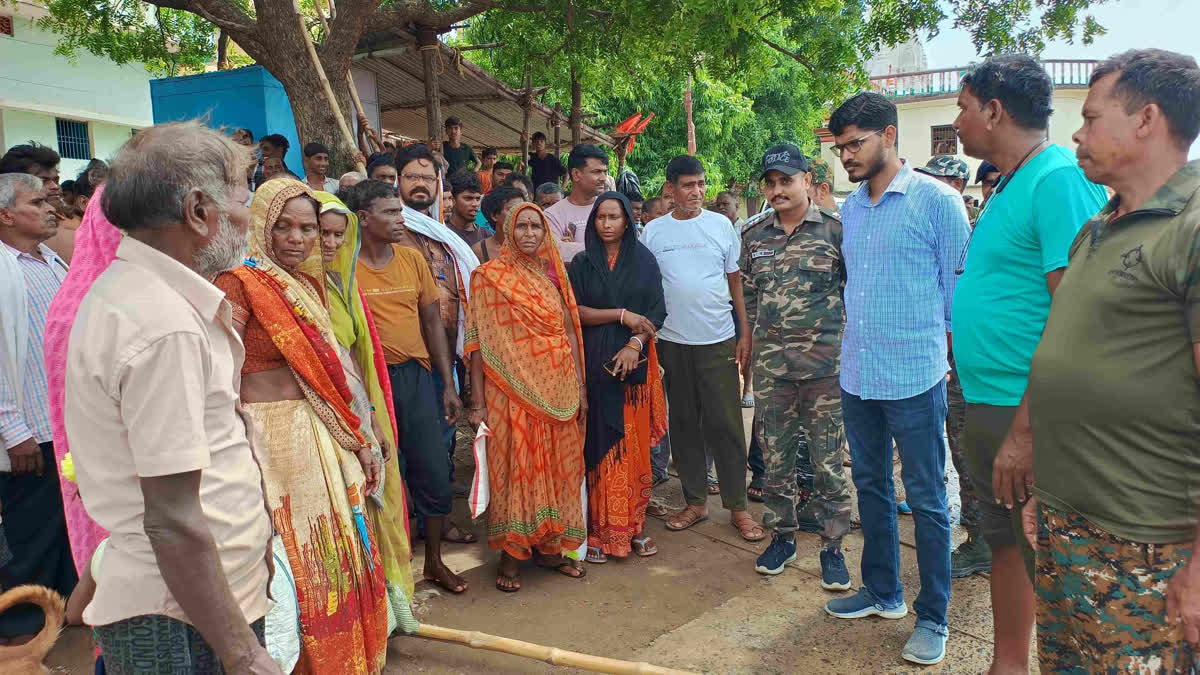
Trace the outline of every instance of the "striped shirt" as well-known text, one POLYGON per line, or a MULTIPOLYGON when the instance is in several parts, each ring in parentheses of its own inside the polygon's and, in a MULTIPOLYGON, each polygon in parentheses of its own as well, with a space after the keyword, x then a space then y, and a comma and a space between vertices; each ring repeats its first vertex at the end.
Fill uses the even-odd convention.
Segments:
POLYGON ((61 284, 50 265, 63 263, 44 245, 39 245, 44 260, 22 252, 17 252, 17 262, 25 277, 28 294, 29 327, 27 355, 23 382, 11 382, 5 368, 0 368, 0 437, 5 449, 12 448, 32 437, 37 444, 52 441, 47 380, 44 362, 43 340, 48 309, 61 284), (23 387, 23 407, 18 411, 15 390, 17 386, 23 387))
POLYGON ((844 390, 863 399, 900 400, 915 396, 933 387, 949 370, 946 335, 950 330, 950 315, 956 279, 955 271, 970 234, 965 205, 958 191, 932 178, 921 176, 905 164, 876 204, 871 203, 866 181, 847 198, 842 208, 843 248, 848 277, 844 295, 847 321, 842 344, 840 383, 844 390))

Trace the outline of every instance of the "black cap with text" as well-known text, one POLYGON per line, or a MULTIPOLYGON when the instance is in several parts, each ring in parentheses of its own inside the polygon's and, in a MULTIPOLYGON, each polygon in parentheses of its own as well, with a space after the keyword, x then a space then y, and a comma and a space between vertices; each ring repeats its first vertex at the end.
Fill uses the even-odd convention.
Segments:
POLYGON ((807 157, 795 145, 787 144, 781 144, 768 149, 763 157, 760 179, 770 171, 778 171, 790 176, 802 171, 806 172, 810 169, 807 157))

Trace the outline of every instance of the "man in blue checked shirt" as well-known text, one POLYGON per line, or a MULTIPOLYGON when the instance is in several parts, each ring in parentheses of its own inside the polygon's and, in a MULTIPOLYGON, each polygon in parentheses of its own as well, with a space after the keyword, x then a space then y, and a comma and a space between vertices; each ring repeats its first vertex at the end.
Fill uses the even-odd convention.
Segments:
POLYGON ((844 295, 847 322, 843 339, 840 378, 844 424, 849 442, 865 543, 860 567, 864 585, 855 596, 828 601, 826 611, 835 617, 850 619, 876 615, 895 620, 907 615, 899 569, 900 560, 893 481, 892 440, 899 449, 908 504, 913 510, 921 588, 914 605, 919 620, 902 652, 904 660, 931 665, 944 659, 947 630, 946 611, 950 593, 950 532, 944 474, 946 455, 944 440, 950 321, 957 267, 970 233, 965 205, 956 189, 913 171, 898 156, 897 107, 881 95, 866 91, 847 100, 832 115, 829 126, 835 141, 833 149, 853 182, 862 183, 842 205, 843 249, 848 276, 844 295))

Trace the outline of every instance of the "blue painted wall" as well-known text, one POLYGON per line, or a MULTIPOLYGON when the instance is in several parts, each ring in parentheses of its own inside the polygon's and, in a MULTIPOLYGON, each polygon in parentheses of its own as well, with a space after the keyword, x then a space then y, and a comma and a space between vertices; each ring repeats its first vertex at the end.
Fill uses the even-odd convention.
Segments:
POLYGON ((289 101, 280 82, 262 66, 254 65, 232 70, 150 80, 154 123, 203 118, 211 127, 248 128, 257 140, 267 134, 281 134, 288 139, 290 146, 285 159, 289 169, 298 176, 303 176, 302 151, 289 101))

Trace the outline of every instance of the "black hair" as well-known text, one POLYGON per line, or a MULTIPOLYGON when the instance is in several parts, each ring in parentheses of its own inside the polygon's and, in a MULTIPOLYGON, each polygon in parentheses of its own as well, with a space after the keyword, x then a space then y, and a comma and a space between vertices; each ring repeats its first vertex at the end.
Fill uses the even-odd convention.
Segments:
POLYGON ((429 162, 436 167, 437 163, 431 151, 426 144, 415 143, 407 146, 399 150, 396 156, 395 166, 397 171, 401 171, 410 163, 419 160, 424 160, 429 162))
POLYGON ((642 205, 643 213, 651 210, 651 205, 656 205, 662 201, 662 197, 653 197, 644 200, 642 205))
POLYGON ((74 183, 71 191, 74 195, 79 196, 91 197, 95 190, 95 186, 93 186, 85 175, 82 177, 77 179, 74 183))
POLYGON ((719 191, 715 198, 720 198, 723 196, 727 196, 732 197, 736 202, 739 198, 734 192, 726 190, 727 191, 719 191))
POLYGON ((880 131, 889 126, 898 126, 898 115, 896 106, 884 96, 875 92, 862 92, 852 97, 840 105, 830 117, 828 128, 835 137, 844 133, 846 127, 853 125, 864 131, 880 131))
POLYGON ((456 116, 451 116, 447 117, 444 123, 444 128, 449 128, 453 126, 462 126, 461 120, 456 116))
POLYGON ((500 170, 506 170, 512 171, 516 169, 511 162, 505 161, 499 161, 494 163, 492 169, 493 171, 500 170))
POLYGON ((248 138, 252 142, 254 142, 254 135, 252 131, 247 128, 241 128, 236 131, 244 133, 248 138))
POLYGON ((534 194, 534 186, 531 179, 528 175, 514 172, 505 179, 501 185, 507 187, 514 186, 518 183, 524 185, 531 196, 534 194))
POLYGON ((606 167, 610 161, 607 152, 595 145, 589 144, 581 144, 573 147, 568 156, 567 167, 568 172, 573 169, 582 169, 586 167, 588 159, 595 159, 600 160, 606 167))
POLYGON ((317 154, 329 154, 329 150, 325 145, 318 142, 310 142, 304 146, 303 151, 304 156, 310 158, 317 154))
POLYGON ((1098 80, 1112 73, 1119 73, 1112 90, 1114 96, 1124 102, 1126 114, 1130 114, 1140 107, 1152 103, 1159 106, 1167 120, 1170 132, 1183 147, 1189 147, 1200 133, 1200 68, 1193 57, 1160 49, 1141 49, 1127 51, 1113 56, 1097 64, 1090 79, 1089 86, 1094 86, 1098 80))
POLYGON ((975 183, 981 183, 985 176, 990 173, 1000 173, 1001 170, 986 160, 982 160, 975 174, 975 183))
POLYGON ((76 182, 75 180, 67 180, 60 183, 60 188, 63 193, 74 193, 75 186, 76 182))
POLYGON ((538 140, 547 140, 547 137, 545 133, 540 131, 538 131, 532 134, 531 140, 535 141, 538 140))
POLYGON ((482 192, 482 186, 477 173, 464 167, 449 176, 448 182, 452 193, 455 197, 464 192, 473 192, 478 193, 482 192))
POLYGON ((383 166, 391 166, 395 169, 395 164, 390 155, 386 155, 386 153, 377 153, 380 155, 369 162, 366 168, 368 180, 376 168, 383 166))
POLYGON ((703 165, 696 157, 689 155, 680 155, 670 160, 666 168, 666 181, 673 184, 677 184, 679 179, 683 176, 704 175, 705 171, 703 165))
POLYGON ((51 169, 59 165, 61 158, 59 154, 51 148, 33 141, 27 144, 17 145, 10 148, 0 159, 0 174, 9 173, 33 173, 34 168, 51 169))
POLYGON ((485 157, 490 155, 493 156, 498 156, 498 152, 495 148, 489 147, 484 147, 480 155, 481 157, 485 157))
POLYGON ((283 152, 282 153, 285 157, 290 144, 286 137, 280 134, 271 134, 261 138, 260 142, 265 141, 276 147, 280 148, 283 152))
POLYGON ((364 180, 346 190, 346 197, 343 201, 349 209, 355 212, 369 210, 375 200, 399 197, 398 189, 387 183, 376 180, 364 180))
POLYGON ((1046 130, 1053 110, 1051 104, 1054 86, 1052 79, 1040 62, 1031 56, 1022 54, 1013 54, 992 57, 969 67, 961 78, 961 86, 968 89, 983 105, 995 98, 1019 126, 1027 129, 1046 130))
POLYGON ((498 214, 502 209, 505 203, 513 199, 523 199, 524 195, 515 188, 503 186, 494 189, 487 195, 483 198, 480 208, 485 218, 495 229, 498 225, 495 221, 494 216, 498 214))
POLYGON ((552 182, 547 182, 538 186, 535 193, 536 195, 549 194, 562 194, 563 192, 562 188, 557 184, 552 182))

